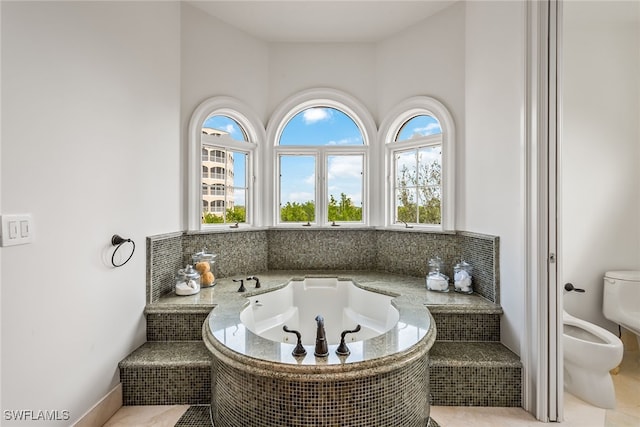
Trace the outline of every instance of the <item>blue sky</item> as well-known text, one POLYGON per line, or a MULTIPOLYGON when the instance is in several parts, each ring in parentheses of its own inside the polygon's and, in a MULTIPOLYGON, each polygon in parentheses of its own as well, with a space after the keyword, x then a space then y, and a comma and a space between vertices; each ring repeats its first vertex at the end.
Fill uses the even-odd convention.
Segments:
POLYGON ((426 115, 419 115, 409 120, 402 126, 398 135, 397 141, 401 141, 408 140, 413 138, 420 137, 442 133, 441 127, 438 121, 434 117, 426 115))

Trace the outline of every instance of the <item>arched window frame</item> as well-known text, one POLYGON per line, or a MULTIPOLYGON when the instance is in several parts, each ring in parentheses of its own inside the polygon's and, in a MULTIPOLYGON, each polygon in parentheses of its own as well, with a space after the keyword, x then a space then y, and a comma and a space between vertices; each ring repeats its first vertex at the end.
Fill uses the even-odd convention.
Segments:
POLYGON ((439 231, 455 231, 455 129, 453 119, 449 111, 441 102, 434 98, 426 96, 416 96, 405 100, 396 106, 387 114, 380 127, 380 142, 385 148, 385 174, 387 178, 385 184, 385 225, 391 227, 405 227, 405 225, 395 223, 394 203, 395 199, 394 189, 395 169, 393 158, 396 152, 419 146, 422 142, 422 138, 418 142, 406 141, 396 142, 396 137, 402 126, 411 119, 419 115, 431 115, 439 121, 442 132, 442 193, 441 208, 442 220, 440 225, 428 225, 414 224, 417 228, 439 231))
POLYGON ((228 227, 228 224, 222 225, 203 224, 201 218, 202 200, 202 148, 201 140, 202 128, 205 120, 212 115, 224 115, 236 121, 246 133, 248 142, 241 142, 227 138, 222 141, 221 146, 232 150, 246 152, 248 156, 247 169, 247 177, 248 193, 246 197, 246 222, 243 226, 260 225, 261 211, 260 207, 261 199, 261 180, 256 179, 260 171, 259 159, 264 148, 265 134, 264 127, 260 119, 247 105, 232 97, 221 96, 209 98, 196 107, 190 119, 188 130, 188 154, 189 160, 188 173, 188 230, 195 231, 214 228, 228 227))
MULTIPOLYGON (((269 215, 267 222, 276 226, 290 226, 299 227, 298 223, 291 224, 279 222, 279 206, 280 194, 278 174, 279 170, 278 159, 281 154, 310 154, 318 155, 319 161, 325 163, 330 154, 363 154, 363 192, 362 197, 363 213, 362 222, 353 224, 347 223, 340 223, 346 227, 368 225, 371 206, 369 170, 372 163, 372 153, 375 149, 377 130, 375 122, 368 111, 361 102, 351 95, 338 90, 327 88, 314 88, 296 94, 287 99, 276 108, 267 125, 266 133, 270 148, 267 161, 268 169, 266 174, 269 178, 269 196, 271 209, 265 209, 265 213, 269 215), (342 147, 330 146, 279 146, 279 140, 285 127, 294 116, 306 109, 314 107, 326 107, 338 110, 350 117, 362 132, 363 144, 356 146, 351 145, 342 147)), ((326 216, 326 177, 317 173, 316 180, 316 221, 313 225, 326 226, 330 225, 326 216)), ((323 173, 326 168, 326 164, 320 166, 323 173)))

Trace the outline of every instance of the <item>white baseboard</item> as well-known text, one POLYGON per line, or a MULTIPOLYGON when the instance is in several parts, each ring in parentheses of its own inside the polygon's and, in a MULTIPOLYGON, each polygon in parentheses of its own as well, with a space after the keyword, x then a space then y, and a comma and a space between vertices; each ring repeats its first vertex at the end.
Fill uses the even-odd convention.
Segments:
POLYGON ((72 427, 94 427, 103 425, 123 406, 122 385, 120 383, 115 387, 81 417, 72 427))

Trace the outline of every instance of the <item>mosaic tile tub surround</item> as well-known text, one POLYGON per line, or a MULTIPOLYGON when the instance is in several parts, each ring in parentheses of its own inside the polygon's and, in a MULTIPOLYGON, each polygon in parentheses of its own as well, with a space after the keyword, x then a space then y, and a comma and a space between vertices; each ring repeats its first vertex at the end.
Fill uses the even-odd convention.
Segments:
POLYGON ((214 359, 212 381, 212 417, 216 427, 236 427, 253 426, 270 427, 293 426, 338 426, 423 427, 427 425, 430 411, 428 387, 428 357, 426 354, 406 366, 384 372, 363 375, 359 378, 330 381, 336 375, 312 375, 304 374, 287 377, 275 377, 267 373, 259 375, 214 359), (251 387, 242 387, 249 383, 251 387))
POLYGON ((495 303, 499 303, 499 237, 459 231, 454 233, 431 233, 367 229, 334 230, 245 229, 191 234, 182 232, 147 237, 147 303, 157 302, 162 296, 172 292, 177 271, 191 261, 191 256, 204 248, 218 255, 217 263, 219 278, 253 274, 273 270, 355 270, 387 272, 425 278, 428 269, 427 260, 437 254, 444 260, 445 274, 452 276, 453 266, 463 258, 473 266, 473 288, 476 293, 495 303))
POLYGON ((314 357, 313 345, 305 345, 307 355, 295 358, 291 355, 294 345, 272 341, 251 333, 240 319, 240 311, 246 301, 245 297, 258 298, 270 290, 250 292, 246 296, 235 292, 221 293, 219 302, 203 326, 203 336, 205 344, 212 354, 212 381, 211 404, 215 427, 237 427, 251 425, 264 427, 325 425, 425 427, 429 419, 429 351, 435 340, 436 333, 432 320, 423 304, 417 304, 410 295, 398 295, 393 302, 400 314, 399 321, 390 331, 364 341, 348 344, 355 350, 348 356, 339 357, 334 354, 338 344, 329 344, 329 357, 314 357))

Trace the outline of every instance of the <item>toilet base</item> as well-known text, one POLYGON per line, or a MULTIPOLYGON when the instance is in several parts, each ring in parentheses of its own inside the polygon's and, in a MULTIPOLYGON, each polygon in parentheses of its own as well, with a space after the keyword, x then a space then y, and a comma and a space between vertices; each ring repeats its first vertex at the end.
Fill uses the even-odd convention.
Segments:
POLYGON ((608 409, 613 409, 616 405, 615 391, 612 378, 608 371, 604 372, 591 372, 576 366, 567 365, 565 360, 564 379, 565 390, 588 403, 601 408, 608 409))

